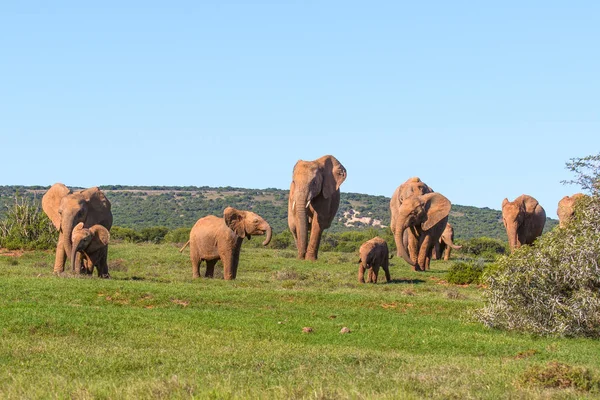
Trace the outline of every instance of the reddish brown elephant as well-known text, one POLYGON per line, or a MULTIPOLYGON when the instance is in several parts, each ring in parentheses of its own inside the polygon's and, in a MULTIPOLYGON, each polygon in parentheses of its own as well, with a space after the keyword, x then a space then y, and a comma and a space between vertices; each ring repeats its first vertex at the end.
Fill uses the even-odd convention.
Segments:
MULTIPOLYGON (((108 246, 110 239, 110 232, 103 226, 98 224, 94 225, 89 228, 85 228, 82 221, 73 229, 72 236, 72 250, 71 260, 77 259, 75 253, 79 252, 83 255, 85 270, 88 274, 92 274, 94 267, 97 267, 97 273, 99 277, 108 278, 110 277, 108 270, 107 258, 108 246)), ((78 266, 74 263, 74 268, 78 266)), ((76 274, 80 271, 74 271, 76 274)))
POLYGON ((403 244, 409 253, 411 248, 416 248, 419 240, 408 230, 402 234, 401 230, 397 223, 398 214, 401 206, 405 200, 413 196, 421 195, 434 192, 433 190, 418 177, 412 177, 398 187, 393 194, 390 201, 390 206, 391 220, 390 227, 394 236, 397 249, 397 255, 401 257, 400 250, 400 241, 403 241, 403 244))
POLYGON ((502 213, 503 221, 507 234, 511 252, 525 244, 532 244, 542 233, 546 219, 546 212, 534 197, 523 194, 510 203, 506 197, 502 203, 502 213))
POLYGON ((433 258, 437 260, 441 260, 442 258, 446 261, 448 261, 452 250, 453 249, 457 250, 462 248, 462 246, 456 245, 454 243, 454 230, 451 224, 447 223, 446 227, 439 240, 435 245, 433 254, 433 258))
POLYGON ((294 167, 288 202, 288 225, 293 236, 298 250, 298 259, 316 260, 323 230, 329 228, 339 207, 340 197, 340 186, 346 178, 347 172, 343 165, 334 157, 329 154, 313 161, 307 161, 299 160, 294 167), (308 235, 310 230, 310 240, 308 235))
POLYGON ((190 240, 180 249, 180 253, 190 244, 190 257, 192 266, 193 278, 199 278, 200 265, 202 261, 206 261, 206 277, 213 277, 215 264, 220 259, 223 264, 224 280, 231 280, 236 278, 241 247, 244 238, 251 239, 252 235, 267 235, 262 245, 267 246, 271 239, 272 231, 270 225, 261 217, 253 212, 238 210, 232 207, 227 207, 223 213, 223 219, 216 216, 207 216, 198 220, 190 232, 190 240))
POLYGON ((360 257, 359 261, 358 280, 361 283, 365 283, 364 274, 367 269, 369 270, 367 278, 367 282, 377 283, 379 268, 383 268, 388 284, 391 280, 389 269, 389 259, 390 259, 388 247, 386 241, 379 237, 375 237, 362 244, 359 250, 360 257))
MULTIPOLYGON (((110 231, 113 220, 110 202, 98 187, 73 192, 62 183, 56 183, 45 193, 42 199, 42 208, 59 232, 59 237, 56 250, 54 269, 55 274, 63 272, 66 259, 72 255, 72 230, 79 222, 84 222, 84 228, 88 228, 94 225, 101 225, 110 231)), ((75 271, 79 271, 82 266, 82 258, 77 256, 77 260, 70 260, 77 263, 75 271)))
POLYGON ((394 234, 398 247, 398 252, 403 259, 411 265, 415 271, 423 271, 429 269, 433 248, 439 240, 445 229, 451 207, 450 201, 444 196, 438 193, 429 193, 421 195, 414 195, 405 199, 397 210, 394 220, 394 234), (413 241, 408 240, 408 250, 402 238, 406 230, 410 230, 409 240, 412 234, 413 241))
POLYGON ((566 196, 561 199, 558 204, 557 215, 558 215, 560 227, 565 227, 573 217, 575 213, 575 203, 581 199, 585 198, 587 196, 582 193, 577 193, 571 196, 566 196))

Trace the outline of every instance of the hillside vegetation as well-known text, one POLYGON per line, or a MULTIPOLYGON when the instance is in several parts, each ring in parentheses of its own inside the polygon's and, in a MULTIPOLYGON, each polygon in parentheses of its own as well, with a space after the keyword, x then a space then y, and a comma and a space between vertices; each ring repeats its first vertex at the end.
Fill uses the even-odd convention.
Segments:
MULTIPOLYGON (((230 206, 246 210, 252 210, 265 218, 272 226, 276 234, 287 230, 287 201, 288 191, 279 189, 249 189, 226 187, 217 188, 188 186, 184 187, 144 186, 130 186, 110 185, 101 187, 105 192, 113 205, 114 225, 138 230, 156 226, 162 226, 172 229, 183 227, 190 227, 201 217, 208 215, 221 215, 224 208, 230 206)), ((340 208, 337 216, 329 232, 341 232, 359 229, 386 227, 390 222, 389 197, 363 194, 342 192, 340 208)), ((507 240, 501 217, 501 211, 453 204, 449 222, 454 226, 456 239, 469 239, 483 236, 503 240, 507 240)), ((30 198, 40 200, 47 187, 37 186, 0 186, 0 218, 8 205, 14 202, 15 194, 30 198)), ((559 221, 548 219, 545 230, 553 228, 559 221)))

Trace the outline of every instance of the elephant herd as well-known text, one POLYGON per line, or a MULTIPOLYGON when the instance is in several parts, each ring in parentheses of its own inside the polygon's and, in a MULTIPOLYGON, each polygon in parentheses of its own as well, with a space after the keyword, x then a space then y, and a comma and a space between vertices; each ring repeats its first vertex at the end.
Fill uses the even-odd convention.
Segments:
MULTIPOLYGON (((74 192, 61 183, 55 183, 42 197, 42 208, 59 232, 53 273, 58 274, 64 271, 66 260, 70 261, 74 273, 92 273, 95 266, 99 277, 109 277, 107 257, 113 219, 110 202, 99 188, 95 187, 74 192)), ((417 177, 412 177, 395 189, 390 201, 391 228, 399 257, 403 258, 416 271, 429 270, 431 257, 448 259, 451 249, 460 249, 453 242, 454 231, 448 221, 451 203, 444 195, 435 192, 417 177)), ((313 161, 299 160, 294 167, 288 202, 288 226, 294 238, 299 259, 316 260, 323 230, 329 228, 338 210, 340 201, 340 187, 347 177, 347 170, 334 156, 327 155, 313 161)), ((263 245, 269 244, 272 234, 270 224, 255 213, 228 207, 223 211, 223 217, 207 216, 199 219, 191 230, 189 239, 180 252, 189 245, 193 279, 200 277, 200 263, 206 262, 205 277, 213 277, 215 264, 222 260, 224 280, 236 279, 242 240, 255 235, 266 235, 263 245)), ((506 199, 502 202, 502 215, 511 250, 534 241, 542 232, 546 218, 544 208, 532 196, 522 195, 511 202, 506 199)), ((358 281, 364 282, 364 274, 368 269, 367 282, 376 283, 379 269, 383 267, 387 282, 391 280, 389 269, 389 252, 387 244, 383 239, 376 237, 364 243, 360 248, 358 281)), ((577 194, 560 200, 557 213, 562 228, 574 214, 574 203, 584 195, 577 194)))

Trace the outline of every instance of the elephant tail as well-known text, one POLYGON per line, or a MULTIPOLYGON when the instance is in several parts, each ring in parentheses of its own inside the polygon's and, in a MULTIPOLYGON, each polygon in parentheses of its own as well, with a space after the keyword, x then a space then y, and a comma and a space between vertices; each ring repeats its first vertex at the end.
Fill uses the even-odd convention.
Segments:
POLYGON ((183 252, 184 249, 189 245, 190 241, 189 239, 179 251, 180 253, 183 252))
POLYGON ((388 259, 392 259, 394 256, 395 255, 391 254, 388 259))

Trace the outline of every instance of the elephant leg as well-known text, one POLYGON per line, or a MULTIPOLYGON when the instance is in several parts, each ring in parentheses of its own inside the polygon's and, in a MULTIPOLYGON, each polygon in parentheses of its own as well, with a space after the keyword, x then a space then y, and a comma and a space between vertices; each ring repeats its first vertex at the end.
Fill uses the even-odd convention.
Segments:
POLYGON ((199 278, 200 276, 200 264, 202 261, 202 259, 198 253, 198 252, 193 246, 190 252, 190 257, 192 269, 193 279, 199 278))
POLYGON ((218 261, 218 259, 214 259, 216 260, 206 260, 206 268, 205 277, 209 278, 213 278, 214 276, 214 272, 215 266, 218 261))
POLYGON ((313 221, 311 229, 310 239, 308 244, 307 251, 305 257, 306 260, 310 260, 314 261, 317 260, 318 255, 318 251, 320 244, 322 234, 322 230, 317 219, 318 218, 313 218, 313 221))
POLYGON ((64 268, 66 259, 66 253, 64 247, 64 240, 62 231, 59 235, 55 256, 55 261, 53 271, 54 274, 59 274, 64 272, 64 268))
POLYGON ((446 261, 448 261, 450 256, 451 248, 450 246, 447 246, 444 252, 444 258, 442 258, 446 261))
POLYGON ((389 283, 391 282, 391 277, 389 269, 389 262, 385 262, 382 266, 383 269, 386 277, 386 282, 389 283))
POLYGON ((412 262, 418 264, 413 267, 413 271, 420 271, 423 264, 419 262, 419 257, 420 253, 419 248, 421 247, 419 241, 418 237, 417 239, 411 232, 408 237, 408 251, 412 262))
POLYGON ((232 263, 232 279, 236 279, 237 275, 237 270, 238 270, 241 247, 241 243, 240 246, 235 249, 234 251, 232 263))
POLYGON ((233 272, 233 270, 234 254, 230 254, 229 253, 225 254, 221 254, 221 259, 223 266, 223 271, 224 279, 226 280, 230 280, 234 279, 233 272))
POLYGON ((432 246, 431 245, 431 237, 428 235, 424 235, 419 247, 418 258, 417 262, 420 267, 422 271, 429 269, 429 265, 431 257, 432 246))
POLYGON ((377 283, 378 278, 379 266, 372 266, 371 270, 372 276, 371 282, 373 283, 377 283))
POLYGON ((361 283, 365 283, 364 275, 365 271, 365 268, 361 265, 359 265, 358 276, 358 282, 361 283))

